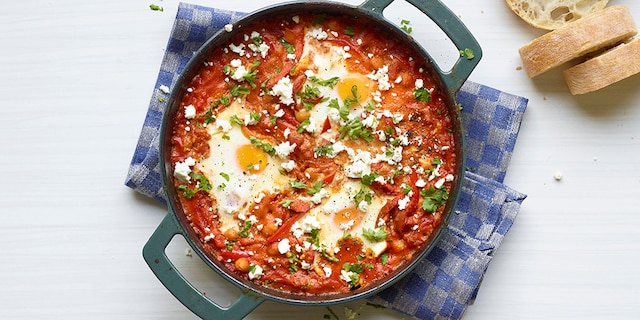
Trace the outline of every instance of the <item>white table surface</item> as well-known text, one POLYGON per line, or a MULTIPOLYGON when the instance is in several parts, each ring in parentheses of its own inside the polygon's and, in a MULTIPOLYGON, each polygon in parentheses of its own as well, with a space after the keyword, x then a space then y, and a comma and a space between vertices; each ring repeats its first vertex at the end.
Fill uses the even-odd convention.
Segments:
MULTIPOLYGON (((25 0, 3 2, 0 18, 0 232, 0 319, 191 319, 195 316, 178 302, 151 273, 141 256, 141 248, 165 214, 165 209, 122 185, 143 121, 178 4, 176 0, 133 1, 25 0), (164 7, 164 12, 151 11, 148 5, 153 2, 164 7)), ((475 304, 467 309, 465 319, 637 319, 640 302, 640 205, 640 75, 593 94, 575 97, 569 94, 558 69, 530 81, 521 66, 517 49, 544 32, 528 26, 510 11, 502 0, 444 0, 478 38, 485 55, 470 79, 531 99, 505 183, 529 195, 514 225, 490 265, 475 304), (560 182, 553 179, 556 172, 563 174, 560 182)), ((222 303, 230 302, 238 293, 198 260, 185 256, 186 242, 176 238, 166 251, 195 284, 222 303)), ((411 20, 415 35, 444 66, 450 54, 444 37, 430 32, 425 19, 399 0, 384 13, 391 21, 411 20)), ((308 308, 265 302, 248 319, 321 319, 330 312, 324 307, 308 308)), ((195 0, 191 2, 247 12, 278 1, 261 0, 244 1, 195 0)), ((402 319, 392 311, 363 306, 357 319, 402 319)), ((612 0, 610 4, 628 5, 636 19, 640 19, 640 1, 612 0)), ((344 306, 335 306, 330 308, 344 320, 344 306)), ((361 303, 349 305, 357 310, 361 303)))

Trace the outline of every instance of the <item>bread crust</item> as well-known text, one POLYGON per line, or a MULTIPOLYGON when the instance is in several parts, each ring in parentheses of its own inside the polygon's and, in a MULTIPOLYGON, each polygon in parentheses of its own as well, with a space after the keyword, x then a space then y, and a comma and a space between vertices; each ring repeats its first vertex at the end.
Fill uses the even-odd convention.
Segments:
POLYGON ((537 28, 549 30, 554 30, 604 8, 607 4, 609 0, 505 0, 510 9, 526 22, 537 28))
POLYGON ((621 44, 613 49, 607 51, 602 54, 570 68, 564 71, 564 77, 572 95, 577 95, 592 92, 627 78, 640 72, 640 38, 636 38, 629 42, 621 44))
POLYGON ((629 39, 637 34, 637 28, 628 8, 624 6, 611 6, 541 36, 530 43, 520 48, 519 52, 525 69, 530 78, 537 76, 555 67, 590 53, 612 46, 629 39))

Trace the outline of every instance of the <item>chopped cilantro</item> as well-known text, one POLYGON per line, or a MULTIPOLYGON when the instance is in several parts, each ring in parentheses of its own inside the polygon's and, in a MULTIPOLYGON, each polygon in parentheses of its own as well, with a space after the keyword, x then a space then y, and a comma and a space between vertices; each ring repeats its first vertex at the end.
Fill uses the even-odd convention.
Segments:
POLYGON ((288 200, 284 200, 280 202, 280 204, 282 207, 289 208, 290 206, 294 201, 295 200, 286 199, 288 200))
POLYGON ((362 231, 363 236, 368 239, 375 242, 378 242, 386 240, 387 234, 383 226, 378 228, 374 230, 374 229, 363 228, 362 231))
POLYGON ((356 207, 358 207, 360 203, 360 202, 365 201, 367 204, 371 204, 373 196, 373 191, 370 190, 364 186, 361 186, 360 190, 358 191, 354 197, 354 199, 356 207))
POLYGON ((261 35, 256 35, 258 36, 253 37, 250 39, 254 45, 259 46, 262 44, 263 40, 261 35))
POLYGON ((197 192, 201 191, 210 192, 212 187, 208 179, 204 175, 191 172, 190 176, 197 182, 195 190, 185 185, 181 185, 177 187, 177 189, 183 191, 184 198, 189 199, 193 198, 197 192))
POLYGON ((414 99, 418 101, 427 102, 429 102, 431 98, 431 95, 429 91, 423 87, 419 88, 416 88, 414 91, 414 99))
MULTIPOLYGON (((243 79, 250 83, 250 84, 252 88, 256 88, 255 80, 258 71, 257 68, 260 63, 259 60, 254 60, 253 64, 249 71, 244 75, 242 79, 243 79)), ((247 94, 249 93, 248 91, 247 94)))
POLYGON ((441 158, 436 156, 432 161, 432 165, 441 165, 443 163, 441 159, 441 158))
POLYGON ((307 191, 309 195, 313 195, 319 192, 324 186, 324 182, 320 180, 316 182, 315 182, 312 187, 307 190, 307 191))
POLYGON ((320 229, 312 229, 310 233, 310 237, 309 242, 317 247, 320 247, 319 230, 320 229))
POLYGON ((227 173, 221 172, 218 174, 223 177, 226 181, 229 181, 230 180, 230 176, 227 173))
POLYGON ((261 117, 261 113, 255 112, 250 112, 249 116, 252 123, 256 123, 260 121, 261 117))
POLYGON ((340 136, 341 139, 344 139, 345 135, 349 137, 349 139, 354 140, 360 138, 368 142, 372 142, 373 138, 371 131, 364 126, 360 118, 356 117, 348 121, 346 125, 339 128, 340 136))
POLYGON ((242 95, 248 94, 250 93, 250 89, 239 85, 233 85, 230 90, 231 95, 235 97, 242 95))
POLYGON ((380 255, 380 261, 384 266, 388 261, 388 254, 389 253, 385 252, 380 255))
POLYGON ((368 111, 375 111, 376 109, 376 107, 372 101, 368 101, 366 105, 364 107, 365 110, 368 111))
POLYGON ((369 186, 373 183, 376 178, 380 176, 379 173, 375 172, 370 172, 372 173, 363 176, 362 179, 362 183, 367 186, 369 186))
POLYGON ((256 266, 254 265, 249 265, 248 270, 249 273, 255 273, 256 269, 256 266))
POLYGON ((242 228, 239 232, 238 235, 243 238, 244 238, 248 237, 250 233, 250 229, 252 225, 252 223, 250 220, 246 220, 242 228))
POLYGON ((335 87, 339 80, 339 77, 333 77, 329 79, 322 79, 315 76, 308 77, 312 83, 322 86, 333 88, 335 87))
POLYGON ((411 186, 407 184, 403 184, 401 187, 401 190, 403 194, 408 194, 411 190, 412 192, 412 188, 411 186))
POLYGON ((313 26, 320 24, 322 24, 326 18, 326 14, 320 14, 316 16, 312 23, 313 26))
POLYGON ((228 251, 232 251, 233 249, 233 244, 236 242, 232 240, 232 241, 225 240, 225 247, 228 251))
POLYGON ((265 152, 271 156, 275 156, 275 148, 270 144, 262 141, 253 136, 250 137, 250 142, 255 146, 262 149, 265 152))
POLYGON ((324 257, 328 260, 332 262, 339 262, 339 259, 335 257, 330 255, 324 248, 321 252, 323 256, 324 257))
POLYGON ((317 104, 327 100, 322 98, 320 90, 316 87, 310 86, 306 84, 304 90, 296 94, 301 97, 302 103, 306 110, 310 110, 317 104))
POLYGON ((312 150, 314 150, 314 154, 317 158, 317 156, 322 156, 333 155, 334 151, 333 146, 331 143, 327 143, 326 145, 316 147, 312 150))
POLYGON ((291 54, 295 53, 295 46, 286 41, 284 38, 280 38, 279 41, 284 47, 287 52, 287 53, 291 54))
POLYGON ((160 11, 160 12, 164 11, 163 7, 161 6, 159 6, 155 4, 150 4, 149 7, 152 11, 160 11))
POLYGON ((465 57, 469 60, 471 60, 475 57, 474 54, 473 50, 472 50, 468 48, 463 49, 465 50, 460 50, 460 56, 464 56, 465 57))
POLYGON ((347 26, 344 31, 344 34, 351 36, 355 35, 355 33, 353 27, 349 26, 347 26))
POLYGON ((185 185, 180 185, 176 188, 179 190, 183 191, 183 197, 187 199, 190 199, 194 197, 196 192, 195 190, 190 188, 185 185))
POLYGON ((333 108, 338 110, 341 119, 347 121, 349 117, 349 108, 345 106, 340 106, 338 101, 337 99, 333 99, 329 101, 328 107, 333 108))
POLYGON ((358 89, 356 85, 353 85, 350 90, 352 95, 343 101, 343 103, 346 107, 350 107, 357 104, 359 105, 359 99, 360 97, 357 92, 358 89))
POLYGON ((230 116, 230 119, 229 119, 232 124, 236 124, 241 126, 245 123, 236 115, 234 115, 230 116))
POLYGON ((226 188, 226 184, 224 183, 222 183, 216 187, 218 188, 216 189, 220 190, 224 190, 226 188))
POLYGON ((310 118, 307 118, 299 124, 297 128, 297 132, 300 133, 304 132, 306 129, 310 124, 310 118))
POLYGON ((348 272, 349 271, 351 271, 359 274, 363 272, 364 271, 361 265, 359 264, 352 264, 348 262, 345 262, 347 263, 343 264, 342 269, 348 272))
POLYGON ((433 213, 443 204, 445 203, 448 198, 448 194, 447 189, 443 187, 436 189, 433 187, 423 189, 420 193, 423 198, 422 206, 423 210, 433 213))
POLYGON ((303 182, 299 180, 291 180, 290 179, 289 184, 292 188, 299 189, 306 189, 307 187, 307 185, 303 182))
POLYGON ((404 20, 404 19, 400 21, 401 28, 402 30, 409 34, 412 32, 412 27, 410 25, 410 21, 408 20, 404 20))

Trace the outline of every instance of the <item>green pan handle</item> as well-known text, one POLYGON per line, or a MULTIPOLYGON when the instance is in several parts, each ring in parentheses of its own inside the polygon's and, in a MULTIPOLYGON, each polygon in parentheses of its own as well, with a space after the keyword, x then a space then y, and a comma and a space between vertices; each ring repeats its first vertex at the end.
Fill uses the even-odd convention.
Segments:
POLYGON ((246 293, 241 294, 237 300, 228 307, 222 307, 198 291, 174 266, 168 258, 165 252, 166 248, 175 235, 181 233, 181 229, 177 221, 170 210, 143 248, 143 257, 153 272, 168 290, 185 306, 202 319, 242 319, 264 301, 264 298, 246 293))
MULTIPOLYGON (((441 74, 444 82, 452 96, 459 90, 479 62, 482 56, 482 51, 477 41, 458 17, 439 0, 405 0, 425 14, 440 27, 443 32, 450 38, 458 50, 464 50, 468 49, 472 50, 474 57, 471 59, 461 55, 457 60, 453 67, 448 71, 443 71, 437 65, 433 65, 441 74)), ((378 15, 379 18, 383 18, 382 11, 395 0, 366 0, 360 7, 373 15, 378 15)))

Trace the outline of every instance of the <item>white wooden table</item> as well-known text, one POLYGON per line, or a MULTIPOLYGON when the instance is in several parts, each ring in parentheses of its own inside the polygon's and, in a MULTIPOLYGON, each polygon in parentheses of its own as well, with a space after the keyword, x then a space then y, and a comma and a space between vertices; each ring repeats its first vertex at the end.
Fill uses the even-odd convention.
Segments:
MULTIPOLYGON (((125 1, 34 0, 4 2, 0 14, 0 224, 0 319, 190 319, 195 317, 162 286, 143 261, 140 250, 166 212, 162 207, 126 188, 123 183, 148 104, 178 3, 174 0, 153 1, 164 8, 163 13, 149 10, 150 1, 125 1)), ((640 75, 591 95, 572 97, 556 69, 531 81, 518 66, 522 65, 516 49, 543 33, 520 21, 501 0, 443 0, 463 20, 484 48, 484 57, 470 79, 530 99, 506 183, 529 195, 514 225, 491 263, 475 304, 467 310, 466 319, 637 319, 640 302, 640 204, 640 75), (554 180, 555 173, 562 173, 561 181, 554 180)), ((210 296, 218 296, 222 304, 237 292, 194 257, 185 256, 186 243, 176 238, 167 251, 181 269, 210 296)), ((432 32, 426 20, 401 0, 397 0, 385 13, 391 21, 410 20, 416 36, 444 66, 452 55, 444 37, 432 32)), ((330 312, 324 307, 306 308, 266 302, 252 313, 249 319, 321 319, 330 312)), ((248 12, 278 1, 260 0, 242 1, 196 0, 192 3, 248 12)), ((363 306, 357 319, 401 319, 397 313, 363 306)), ((627 5, 640 22, 640 1, 610 0, 610 4, 627 5)), ((343 305, 331 309, 345 320, 343 305)))

